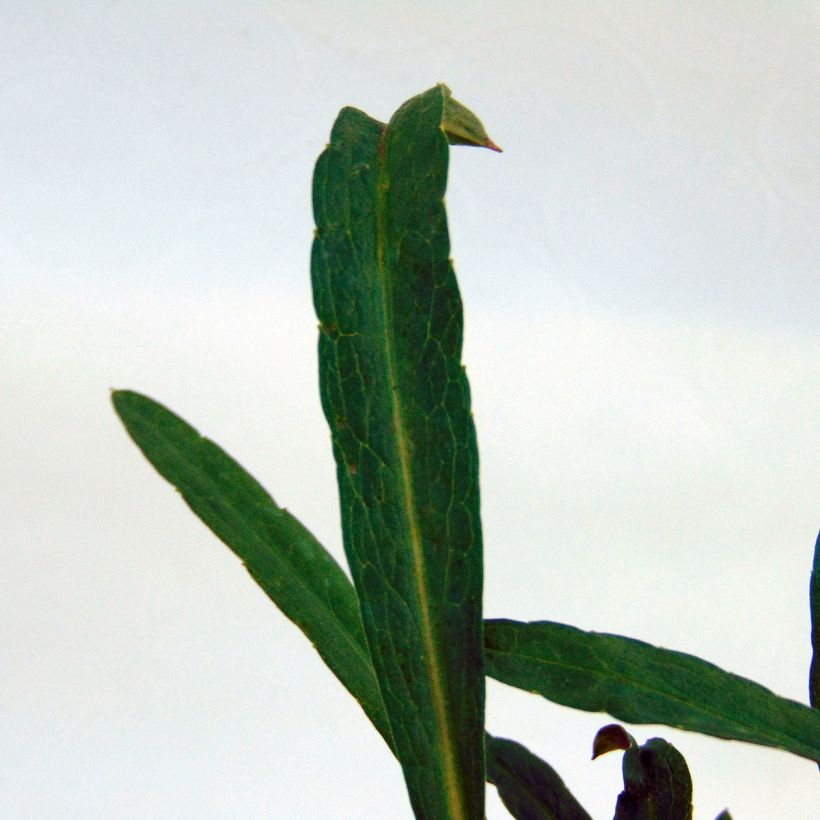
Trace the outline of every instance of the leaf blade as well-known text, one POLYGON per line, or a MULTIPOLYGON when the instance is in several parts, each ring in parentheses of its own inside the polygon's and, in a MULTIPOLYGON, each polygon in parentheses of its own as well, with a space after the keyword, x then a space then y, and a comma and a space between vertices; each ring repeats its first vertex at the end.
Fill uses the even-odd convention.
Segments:
POLYGON ((586 711, 603 712, 631 724, 655 723, 723 738, 780 748, 811 760, 820 760, 820 711, 778 696, 764 687, 693 656, 661 648, 634 639, 602 633, 586 632, 567 625, 544 621, 527 623, 505 620, 485 621, 486 674, 510 685, 540 694, 556 702, 586 711))
POLYGON ((330 144, 317 163, 313 186, 316 229, 311 268, 315 306, 320 323, 319 357, 322 405, 331 430, 340 493, 345 547, 361 606, 366 635, 413 805, 419 817, 483 818, 483 740, 484 689, 481 610, 482 569, 476 444, 467 381, 460 363, 462 332, 460 296, 450 261, 443 193, 446 186, 448 148, 443 126, 446 90, 439 86, 403 104, 386 127, 356 109, 343 109, 334 125, 330 144))
POLYGON ((393 742, 380 693, 367 650, 355 592, 344 571, 304 526, 287 511, 278 507, 264 488, 228 454, 163 405, 137 392, 112 391, 112 404, 131 438, 156 470, 177 489, 193 512, 234 552, 257 583, 284 614, 304 632, 334 674, 353 695, 389 745, 393 742))
POLYGON ((503 803, 513 817, 525 820, 592 820, 590 816, 568 789, 556 771, 547 763, 535 755, 521 744, 508 739, 495 737, 488 734, 486 738, 487 762, 487 781, 495 785, 503 803))

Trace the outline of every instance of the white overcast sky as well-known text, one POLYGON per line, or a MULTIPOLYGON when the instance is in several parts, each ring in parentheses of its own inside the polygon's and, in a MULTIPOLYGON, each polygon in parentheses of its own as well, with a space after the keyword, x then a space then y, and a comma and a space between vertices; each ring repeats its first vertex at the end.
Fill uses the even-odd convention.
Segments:
MULTIPOLYGON (((504 153, 453 149, 448 204, 454 257, 466 306, 466 354, 481 449, 488 616, 558 620, 693 652, 805 703, 810 652, 807 590, 813 543, 820 524, 820 48, 820 8, 816 2, 286 2, 51 2, 0 2, 0 552, 0 817, 53 818, 411 818, 400 769, 366 719, 302 636, 265 598, 235 559, 195 518, 129 442, 109 406, 109 387, 137 388, 169 405, 242 462, 341 559, 342 552, 329 436, 319 407, 309 271, 311 173, 339 108, 350 103, 384 120, 407 98, 442 80, 479 115, 504 153)), ((817 818, 820 778, 812 763, 775 751, 640 725, 635 737, 666 736, 686 755, 695 783, 696 819, 710 820, 726 805, 736 818, 817 818)), ((610 818, 621 782, 617 755, 589 762, 591 738, 608 717, 575 712, 492 682, 488 685, 488 729, 525 743, 555 766, 595 818, 610 818)), ((507 816, 490 788, 488 818, 507 816)))

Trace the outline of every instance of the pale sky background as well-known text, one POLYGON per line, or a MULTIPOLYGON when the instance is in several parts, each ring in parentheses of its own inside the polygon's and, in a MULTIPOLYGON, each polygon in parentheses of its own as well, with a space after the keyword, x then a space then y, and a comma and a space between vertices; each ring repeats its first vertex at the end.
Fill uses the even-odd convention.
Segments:
MULTIPOLYGON (((632 636, 696 654, 806 703, 810 653, 807 590, 813 544, 820 524, 820 48, 820 6, 815 2, 274 2, 7 2, 0 2, 0 521, 0 818, 231 818, 411 818, 400 769, 362 713, 302 636, 264 597, 231 553, 201 525, 128 440, 109 406, 109 387, 135 388, 167 404, 236 457, 339 558, 343 556, 329 436, 319 406, 309 272, 311 170, 339 109, 349 103, 385 120, 404 100, 442 80, 480 116, 504 154, 454 148, 448 197, 453 253, 466 307, 466 354, 480 444, 486 564, 485 612, 489 617, 544 618, 632 636)), ((784 753, 651 726, 636 726, 638 741, 661 734, 686 755, 695 785, 696 818, 709 820, 727 805, 736 819, 819 817, 820 781, 815 765, 784 753)), ((591 738, 608 717, 572 711, 490 681, 487 728, 526 744, 554 765, 595 818, 610 818, 622 783, 617 754, 590 763, 591 738)), ((490 787, 489 820, 508 816, 490 787)))

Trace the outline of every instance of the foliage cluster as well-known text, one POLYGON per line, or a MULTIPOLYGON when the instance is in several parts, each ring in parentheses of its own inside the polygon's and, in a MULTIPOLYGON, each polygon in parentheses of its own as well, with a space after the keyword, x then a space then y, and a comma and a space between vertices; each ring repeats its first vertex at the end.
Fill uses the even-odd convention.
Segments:
MULTIPOLYGON (((405 102, 386 125, 353 108, 342 109, 314 172, 313 197, 316 227, 311 264, 314 303, 320 324, 319 364, 322 405, 331 431, 340 496, 345 550, 353 582, 310 532, 224 451, 156 401, 132 391, 114 391, 113 403, 130 436, 160 474, 173 484, 193 511, 236 554, 265 593, 306 635, 333 673, 359 703, 402 767, 414 815, 431 820, 482 820, 486 780, 493 784, 514 818, 590 818, 550 765, 516 742, 484 733, 485 675, 576 709, 606 713, 629 724, 658 724, 782 749, 812 761, 820 761, 820 709, 820 653, 820 538, 816 547, 810 593, 814 655, 810 675, 810 706, 782 698, 763 687, 692 656, 616 635, 587 632, 561 623, 482 619, 483 571, 477 448, 467 377, 461 362, 462 306, 452 265, 443 199, 447 178, 449 143, 497 149, 476 117, 439 85, 405 102)), ((619 724, 609 724, 595 738, 594 754, 623 749, 624 789, 616 801, 615 820, 692 817, 692 784, 684 758, 660 737, 639 744, 619 724)))

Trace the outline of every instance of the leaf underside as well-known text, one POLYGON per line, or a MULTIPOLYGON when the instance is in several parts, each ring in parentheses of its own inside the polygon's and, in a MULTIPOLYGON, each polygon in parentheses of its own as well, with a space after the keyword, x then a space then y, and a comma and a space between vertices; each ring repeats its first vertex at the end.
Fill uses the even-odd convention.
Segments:
POLYGON ((438 86, 404 104, 386 126, 354 108, 343 109, 333 128, 330 144, 317 161, 312 188, 316 229, 311 262, 314 302, 320 323, 319 362, 322 405, 331 430, 340 495, 345 551, 359 598, 366 637, 413 807, 418 817, 483 818, 483 729, 484 693, 481 606, 483 571, 478 483, 478 458, 467 379, 461 364, 462 306, 452 266, 443 198, 448 169, 448 139, 444 129, 445 108, 453 104, 446 87, 438 86))
POLYGON ((820 711, 781 697, 755 682, 727 672, 710 663, 685 653, 659 648, 632 638, 580 630, 570 626, 546 621, 527 623, 508 620, 485 621, 486 672, 490 677, 561 704, 586 711, 605 712, 622 721, 634 724, 656 723, 718 737, 780 748, 812 760, 820 760, 820 711))
MULTIPOLYGON (((154 467, 179 490, 187 504, 240 559, 265 593, 307 636, 331 670, 357 700, 403 766, 414 809, 419 817, 483 817, 484 748, 488 776, 515 817, 588 818, 551 767, 514 742, 483 735, 482 571, 476 448, 467 380, 461 365, 461 303, 450 260, 443 196, 447 172, 447 143, 481 145, 497 150, 475 117, 439 86, 403 105, 387 127, 355 109, 343 109, 313 177, 317 229, 312 260, 314 299, 320 320, 320 371, 323 407, 331 427, 340 488, 345 547, 357 590, 323 546, 225 452, 154 400, 130 391, 113 391, 112 401, 127 430, 154 467)), ((498 620, 485 622, 486 674, 574 708, 605 712, 630 723, 659 723, 711 735, 779 748, 820 761, 820 713, 694 657, 618 636, 586 632, 554 622, 522 623, 498 620)), ((810 588, 813 655, 809 683, 811 704, 820 708, 820 539, 818 535, 810 588)))

